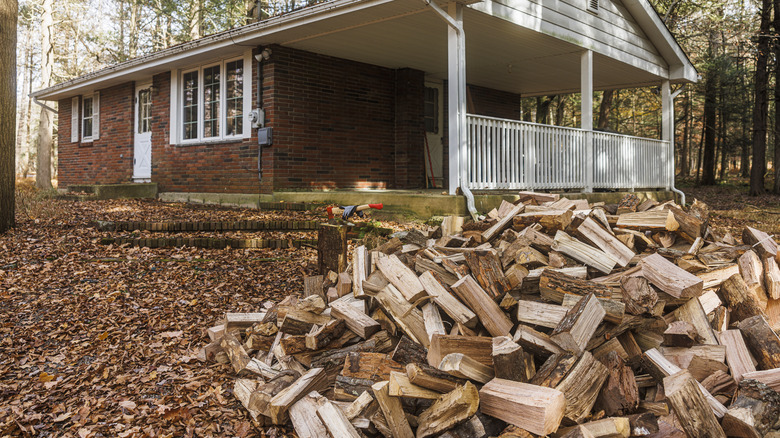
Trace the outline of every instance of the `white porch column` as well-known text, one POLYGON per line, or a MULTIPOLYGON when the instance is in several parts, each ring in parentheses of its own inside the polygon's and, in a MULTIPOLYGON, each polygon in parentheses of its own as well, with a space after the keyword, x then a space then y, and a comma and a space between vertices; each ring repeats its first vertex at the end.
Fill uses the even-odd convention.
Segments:
POLYGON ((670 190, 675 171, 673 162, 674 146, 674 108, 670 82, 667 80, 662 82, 661 89, 662 113, 662 122, 661 139, 668 142, 668 147, 663 150, 661 158, 663 166, 667 169, 666 190, 670 190))
POLYGON ((594 153, 592 132, 593 126, 593 51, 587 50, 581 56, 581 129, 586 131, 584 135, 585 156, 586 160, 585 171, 585 185, 583 189, 584 192, 593 192, 593 187, 594 153))
MULTIPOLYGON (((460 59, 460 50, 457 30, 448 25, 448 119, 449 183, 449 195, 455 195, 460 183, 460 160, 465 158, 460 155, 461 142, 466 140, 461 138, 461 133, 465 131, 461 129, 460 105, 462 94, 460 76, 465 70, 465 60, 460 59)), ((448 13, 462 28, 463 18, 462 3, 451 2, 448 6, 448 13)))

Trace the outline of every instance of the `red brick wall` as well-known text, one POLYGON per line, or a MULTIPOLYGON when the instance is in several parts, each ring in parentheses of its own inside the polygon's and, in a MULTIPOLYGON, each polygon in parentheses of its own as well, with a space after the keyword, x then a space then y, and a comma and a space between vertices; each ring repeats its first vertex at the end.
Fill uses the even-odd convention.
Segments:
MULTIPOLYGON (((162 192, 248 193, 260 193, 260 184, 257 171, 257 160, 258 148, 256 135, 253 129, 253 137, 237 142, 171 145, 169 141, 170 125, 170 72, 154 76, 154 87, 152 113, 152 181, 158 183, 158 190, 162 192)), ((252 89, 256 88, 254 79, 252 89)))
POLYGON ((382 67, 276 46, 269 67, 273 70, 266 78, 266 85, 272 87, 271 97, 265 104, 270 106, 270 123, 274 130, 274 145, 269 150, 273 163, 273 189, 390 188, 403 188, 419 186, 424 177, 421 169, 423 134, 421 117, 414 116, 422 113, 423 74, 419 72, 402 70, 398 72, 382 67), (418 129, 408 126, 409 118, 414 118, 418 129), (401 90, 407 83, 410 89, 401 90))
POLYGON ((129 182, 132 176, 133 156, 133 111, 132 107, 134 87, 132 82, 100 90, 100 132, 99 139, 92 142, 71 142, 71 98, 59 100, 58 153, 58 180, 60 188, 75 184, 108 184, 129 182))

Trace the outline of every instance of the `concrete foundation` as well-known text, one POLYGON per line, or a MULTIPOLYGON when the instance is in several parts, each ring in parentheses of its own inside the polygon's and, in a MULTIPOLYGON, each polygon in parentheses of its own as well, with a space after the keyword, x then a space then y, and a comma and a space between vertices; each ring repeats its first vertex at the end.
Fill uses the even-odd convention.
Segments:
POLYGON ((70 185, 68 188, 68 193, 79 192, 89 193, 91 199, 153 199, 157 197, 158 191, 158 187, 156 183, 136 183, 132 184, 108 184, 86 185, 70 185))

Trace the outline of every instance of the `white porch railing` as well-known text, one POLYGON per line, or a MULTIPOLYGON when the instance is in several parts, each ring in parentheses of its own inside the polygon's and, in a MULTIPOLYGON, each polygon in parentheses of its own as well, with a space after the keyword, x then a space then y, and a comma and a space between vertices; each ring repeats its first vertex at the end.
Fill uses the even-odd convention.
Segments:
POLYGON ((469 150, 468 158, 469 188, 477 190, 494 189, 540 189, 601 188, 616 189, 665 188, 671 186, 671 176, 669 142, 602 132, 590 132, 576 129, 474 115, 467 115, 469 150), (588 175, 592 175, 592 180, 588 181, 588 175))

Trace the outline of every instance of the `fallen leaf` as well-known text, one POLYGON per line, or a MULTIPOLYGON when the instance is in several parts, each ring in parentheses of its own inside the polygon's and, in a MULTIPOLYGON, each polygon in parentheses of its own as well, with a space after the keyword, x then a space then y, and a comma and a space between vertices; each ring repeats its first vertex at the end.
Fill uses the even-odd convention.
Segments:
POLYGON ((61 422, 66 420, 70 418, 73 414, 72 412, 69 412, 62 414, 55 418, 53 421, 55 423, 61 422))
POLYGON ((134 410, 137 406, 137 404, 132 401, 128 400, 124 400, 120 402, 119 401, 118 405, 123 408, 130 410, 134 410))
POLYGON ((49 382, 53 380, 54 380, 55 377, 52 375, 47 374, 49 373, 43 372, 39 375, 38 381, 42 383, 49 382))
POLYGON ((174 338, 181 337, 183 333, 184 332, 180 330, 178 331, 170 331, 161 333, 161 336, 165 338, 174 338))

